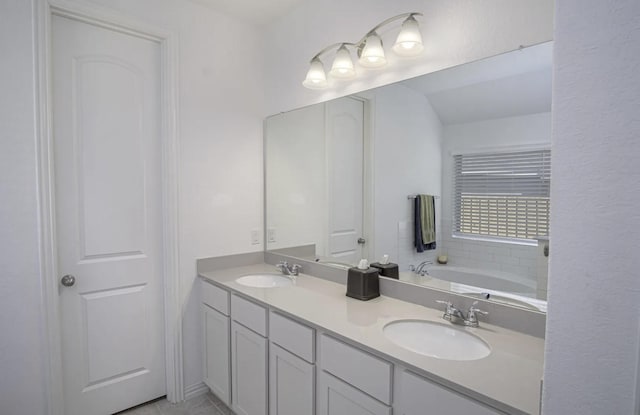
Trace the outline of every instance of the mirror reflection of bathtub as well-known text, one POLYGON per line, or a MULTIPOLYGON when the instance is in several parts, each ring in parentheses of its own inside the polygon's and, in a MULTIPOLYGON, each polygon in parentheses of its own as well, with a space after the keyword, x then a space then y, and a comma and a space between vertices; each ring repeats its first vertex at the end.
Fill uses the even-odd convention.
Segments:
POLYGON ((497 302, 526 308, 536 311, 546 312, 546 301, 536 299, 536 283, 513 274, 503 272, 445 265, 432 265, 427 268, 428 275, 418 275, 409 271, 400 272, 400 280, 404 282, 452 292, 482 299, 488 299, 497 302))
MULTIPOLYGON (((536 298, 536 282, 511 273, 458 266, 433 264, 425 268, 428 274, 424 275, 419 275, 411 271, 400 271, 399 280, 403 282, 455 293, 471 297, 524 308, 534 311, 547 312, 547 302, 536 298)), ((315 262, 345 270, 354 265, 324 257, 316 257, 315 262)))

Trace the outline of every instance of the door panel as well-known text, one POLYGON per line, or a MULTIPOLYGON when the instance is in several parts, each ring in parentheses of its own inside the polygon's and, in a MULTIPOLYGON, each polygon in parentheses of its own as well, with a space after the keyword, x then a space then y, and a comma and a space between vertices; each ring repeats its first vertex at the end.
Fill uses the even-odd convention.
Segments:
POLYGON ((230 318, 205 305, 202 305, 203 311, 204 335, 204 381, 221 400, 227 405, 231 406, 230 383, 230 318))
POLYGON ((160 48, 156 42, 55 15, 52 19, 53 140, 54 146, 56 228, 59 275, 72 274, 77 278, 74 286, 60 288, 65 406, 67 415, 85 415, 113 413, 158 397, 165 394, 163 301, 161 259, 162 249, 160 135, 160 48))
POLYGON ((270 415, 314 415, 315 393, 315 365, 305 361, 273 343, 270 344, 269 393, 270 415))
POLYGON ((232 370, 232 405, 234 412, 240 415, 266 415, 268 410, 267 401, 267 340, 263 337, 234 321, 231 324, 232 370))
POLYGON ((391 415, 392 409, 373 398, 356 388, 323 371, 319 375, 320 386, 319 391, 319 403, 318 407, 321 415, 391 415))
POLYGON ((148 345, 144 342, 129 344, 121 339, 135 339, 139 333, 145 333, 149 322, 145 310, 139 310, 138 305, 144 301, 146 285, 138 285, 131 287, 110 289, 92 293, 81 294, 83 314, 82 318, 86 328, 85 333, 83 355, 87 356, 88 375, 87 384, 89 388, 94 388, 106 382, 126 376, 138 375, 146 371, 145 364, 145 350, 148 345), (121 323, 127 320, 127 324, 121 323))
POLYGON ((72 108, 75 125, 76 170, 80 205, 78 209, 81 216, 80 231, 84 258, 95 258, 139 254, 145 251, 145 194, 139 190, 144 188, 145 159, 144 148, 144 90, 144 74, 128 64, 113 57, 83 57, 74 59, 72 87, 75 91, 72 108))

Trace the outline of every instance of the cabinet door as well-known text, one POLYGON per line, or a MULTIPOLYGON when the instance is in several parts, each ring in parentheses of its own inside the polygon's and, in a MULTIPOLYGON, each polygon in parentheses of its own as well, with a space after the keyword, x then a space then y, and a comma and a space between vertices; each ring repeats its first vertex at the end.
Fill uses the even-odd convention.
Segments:
POLYGON ((258 334, 233 321, 231 328, 232 342, 231 340, 232 354, 232 409, 239 415, 266 415, 268 410, 267 403, 267 340, 258 334))
POLYGON ((269 384, 270 408, 270 415, 314 415, 315 366, 303 360, 271 342, 269 357, 270 361, 269 374, 270 380, 269 384))
POLYGON ((204 342, 204 381, 209 387, 215 395, 228 405, 230 405, 230 318, 203 304, 204 342))
POLYGON ((401 388, 399 407, 400 407, 399 415, 458 415, 462 414, 483 415, 497 415, 503 413, 441 386, 411 372, 403 371, 400 376, 401 388))
POLYGON ((323 371, 319 375, 319 401, 318 408, 321 415, 391 415, 391 408, 387 406, 356 388, 323 371))

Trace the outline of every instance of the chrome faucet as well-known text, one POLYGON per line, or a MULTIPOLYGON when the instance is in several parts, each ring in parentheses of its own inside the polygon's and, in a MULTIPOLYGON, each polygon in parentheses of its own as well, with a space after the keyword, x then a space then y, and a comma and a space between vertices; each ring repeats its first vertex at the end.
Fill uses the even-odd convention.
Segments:
POLYGON ((437 303, 444 304, 446 307, 442 318, 454 324, 464 325, 470 327, 479 327, 478 314, 484 315, 488 315, 488 312, 483 311, 475 307, 478 303, 478 301, 474 302, 469 309, 465 318, 464 313, 454 306, 450 301, 436 300, 437 303))
POLYGON ((289 265, 287 261, 282 261, 276 265, 277 268, 281 270, 281 271, 284 275, 293 276, 293 277, 298 276, 299 273, 302 268, 302 266, 298 264, 294 264, 290 266, 289 265))
POLYGON ((413 272, 417 275, 423 276, 428 275, 429 275, 428 270, 426 267, 429 265, 433 265, 433 262, 429 260, 425 260, 416 266, 412 265, 409 266, 409 270, 413 272))

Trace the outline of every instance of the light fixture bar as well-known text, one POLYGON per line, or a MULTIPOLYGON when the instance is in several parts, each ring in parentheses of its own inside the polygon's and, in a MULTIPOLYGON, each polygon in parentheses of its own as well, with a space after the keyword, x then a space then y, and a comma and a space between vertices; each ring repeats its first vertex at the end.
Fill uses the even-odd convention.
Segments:
POLYGON ((415 16, 424 16, 418 12, 408 12, 391 17, 379 23, 370 30, 357 42, 338 42, 327 46, 314 55, 310 61, 310 69, 303 86, 313 89, 322 89, 328 87, 324 70, 319 58, 329 52, 335 52, 336 56, 328 76, 338 79, 350 79, 356 76, 354 67, 349 66, 350 56, 347 46, 355 49, 360 65, 366 68, 380 68, 386 64, 386 59, 381 38, 378 32, 381 28, 399 20, 404 19, 400 33, 393 47, 394 52, 401 57, 415 56, 423 51, 422 39, 415 16), (310 83, 310 74, 316 81, 310 83))
POLYGON ((423 16, 423 14, 418 12, 409 12, 411 13, 406 13, 395 16, 387 19, 377 25, 369 31, 367 35, 359 42, 358 43, 362 43, 368 34, 378 31, 381 28, 395 21, 402 20, 400 19, 416 16, 423 16))

